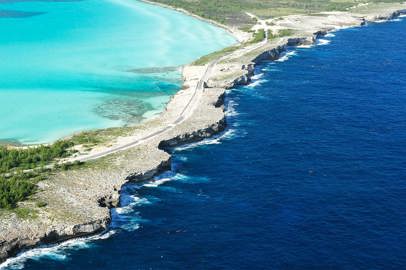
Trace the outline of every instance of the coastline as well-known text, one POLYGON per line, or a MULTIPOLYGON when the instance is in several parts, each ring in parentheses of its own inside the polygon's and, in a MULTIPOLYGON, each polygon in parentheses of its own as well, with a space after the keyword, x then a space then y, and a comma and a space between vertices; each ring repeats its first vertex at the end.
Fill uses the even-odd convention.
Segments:
POLYGON ((251 35, 238 29, 237 27, 230 27, 224 24, 217 22, 213 20, 201 17, 186 10, 181 8, 172 7, 172 6, 148 0, 140 0, 140 1, 148 4, 157 6, 173 10, 195 18, 199 20, 204 21, 218 27, 222 28, 227 31, 233 36, 237 39, 238 42, 243 42, 249 40, 251 37, 251 35))
POLYGON ((176 124, 176 131, 172 126, 158 136, 147 140, 140 139, 140 143, 102 157, 101 167, 88 169, 84 172, 67 172, 41 184, 41 191, 38 196, 46 198, 50 197, 55 199, 54 204, 49 206, 40 213, 38 220, 21 222, 17 217, 11 218, 8 222, 0 221, 0 239, 6 239, 0 241, 0 261, 16 254, 22 250, 44 244, 53 244, 73 238, 95 234, 107 229, 110 221, 110 208, 119 205, 119 191, 122 185, 129 181, 145 181, 164 170, 169 168, 171 156, 163 149, 204 139, 224 130, 226 126, 223 98, 227 89, 250 83, 255 64, 262 61, 278 59, 288 46, 310 45, 315 43, 316 39, 336 29, 354 27, 362 25, 367 21, 391 20, 406 10, 393 10, 385 14, 372 14, 368 19, 352 15, 347 24, 334 27, 327 21, 304 32, 272 42, 266 42, 241 55, 233 53, 226 59, 217 59, 207 77, 206 66, 187 66, 182 69, 185 89, 180 90, 170 101, 164 113, 157 119, 147 121, 145 129, 140 130, 140 138, 165 126, 176 124), (184 119, 176 123, 178 116, 186 107, 184 119), (108 167, 107 173, 105 164, 114 164, 113 168, 108 167), (51 217, 46 211, 59 213, 51 217), (71 215, 72 219, 67 222, 67 214, 71 215), (13 228, 12 223, 18 224, 17 228, 13 228), (57 199, 63 194, 67 197, 57 199), (131 162, 143 160, 137 164, 131 162))

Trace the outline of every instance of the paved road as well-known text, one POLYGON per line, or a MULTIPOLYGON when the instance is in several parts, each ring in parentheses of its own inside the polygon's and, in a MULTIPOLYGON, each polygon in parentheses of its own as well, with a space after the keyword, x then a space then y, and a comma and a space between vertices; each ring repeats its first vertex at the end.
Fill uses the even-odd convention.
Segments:
POLYGON ((105 156, 111 154, 124 150, 125 150, 138 145, 148 140, 156 137, 162 134, 175 127, 181 123, 185 120, 187 115, 188 109, 190 109, 193 102, 196 97, 197 97, 198 91, 203 91, 205 82, 208 78, 209 74, 210 74, 212 69, 222 58, 217 60, 210 63, 207 67, 204 74, 197 84, 195 88, 192 96, 179 115, 176 120, 174 120, 171 124, 143 137, 128 143, 107 149, 104 151, 83 157, 79 157, 75 160, 83 162, 92 160, 100 158, 105 156))
MULTIPOLYGON (((202 77, 199 81, 195 88, 192 96, 188 102, 183 109, 179 116, 171 124, 143 137, 128 143, 107 149, 101 152, 89 155, 83 157, 79 157, 75 160, 83 162, 97 159, 120 151, 125 150, 138 145, 146 141, 147 140, 152 139, 172 129, 187 119, 188 110, 192 110, 195 108, 191 107, 193 102, 198 96, 198 92, 204 90, 204 84, 208 79, 211 73, 213 68, 221 61, 225 60, 228 58, 235 58, 235 54, 231 53, 230 54, 222 57, 214 61, 210 62, 207 66, 205 71, 202 77)), ((245 54, 250 52, 259 48, 267 43, 267 37, 265 40, 257 44, 243 49, 240 53, 245 54)))

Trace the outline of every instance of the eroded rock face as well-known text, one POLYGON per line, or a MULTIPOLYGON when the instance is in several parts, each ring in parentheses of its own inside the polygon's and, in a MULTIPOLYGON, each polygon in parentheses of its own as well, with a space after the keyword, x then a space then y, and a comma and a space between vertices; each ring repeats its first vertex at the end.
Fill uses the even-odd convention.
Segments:
POLYGON ((73 227, 72 231, 74 235, 87 235, 103 231, 106 227, 106 226, 110 221, 110 219, 106 219, 108 220, 94 222, 90 222, 86 224, 82 224, 76 225, 73 227))
POLYGON ((161 149, 165 149, 185 144, 196 142, 206 138, 209 138, 216 134, 217 134, 225 130, 226 126, 226 122, 225 118, 224 118, 219 121, 211 125, 204 129, 198 130, 190 133, 186 133, 178 136, 169 140, 163 141, 161 142, 159 146, 161 149))
POLYGON ((19 252, 25 249, 31 248, 40 244, 52 244, 78 237, 94 234, 106 230, 110 221, 110 217, 106 217, 105 219, 94 220, 84 224, 80 224, 55 227, 51 227, 44 231, 35 226, 29 230, 21 232, 10 229, 8 231, 7 239, 0 241, 0 261, 3 261, 9 257, 14 256, 19 252))
POLYGON ((372 21, 383 20, 391 20, 395 19, 401 15, 404 14, 406 14, 406 9, 402 9, 404 10, 399 10, 389 14, 381 14, 373 17, 368 19, 372 21))
MULTIPOLYGON (((200 97, 194 107, 193 112, 174 128, 170 129, 158 137, 130 149, 114 154, 102 159, 101 165, 95 165, 89 168, 58 173, 49 180, 40 183, 41 188, 38 197, 48 202, 47 207, 40 209, 37 218, 29 220, 23 220, 12 214, 0 218, 0 262, 22 250, 42 244, 57 243, 72 238, 94 234, 105 230, 110 222, 110 208, 119 206, 119 193, 122 186, 129 181, 145 181, 165 170, 170 168, 171 157, 168 153, 162 150, 179 145, 202 140, 222 131, 226 128, 226 122, 224 110, 224 97, 226 89, 241 85, 249 84, 254 73, 256 63, 268 60, 276 60, 288 46, 308 45, 314 42, 316 38, 326 34, 326 29, 320 29, 302 37, 286 39, 282 44, 274 45, 264 48, 252 59, 246 59, 225 64, 220 64, 206 83, 204 91, 198 93, 200 97)), ((174 121, 185 103, 189 101, 196 85, 201 76, 202 67, 189 66, 184 68, 185 86, 170 102, 165 113, 161 116, 157 125, 166 126, 174 121)), ((391 19, 397 16, 402 12, 396 12, 383 19, 391 19)), ((360 25, 364 20, 357 18, 352 23, 358 22, 360 25)), ((152 125, 146 128, 153 130, 157 127, 152 125)))
MULTIPOLYGON (((170 168, 170 155, 161 149, 168 147, 204 139, 224 130, 226 125, 223 104, 225 89, 216 88, 203 91, 193 114, 175 128, 145 144, 106 157, 101 166, 97 166, 78 170, 60 172, 51 179, 41 183, 41 192, 37 195, 48 199, 47 208, 41 209, 36 219, 23 221, 11 214, 7 219, 0 219, 0 262, 22 250, 34 247, 40 244, 53 244, 73 238, 95 234, 106 230, 110 222, 110 208, 119 206, 119 192, 124 184, 129 181, 145 181, 170 168)), ((188 95, 188 89, 182 95, 188 95)), ((177 103, 176 96, 172 102, 177 103)), ((172 111, 169 105, 168 114, 172 111)))

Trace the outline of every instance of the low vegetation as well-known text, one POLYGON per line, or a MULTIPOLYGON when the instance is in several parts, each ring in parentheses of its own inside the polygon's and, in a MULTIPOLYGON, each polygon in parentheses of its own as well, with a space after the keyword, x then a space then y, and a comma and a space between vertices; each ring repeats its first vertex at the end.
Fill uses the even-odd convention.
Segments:
POLYGON ((252 43, 257 43, 261 42, 266 38, 266 34, 264 29, 259 29, 259 30, 255 32, 251 41, 249 42, 252 43))
MULTIPOLYGON (((45 145, 36 147, 18 148, 11 148, 4 146, 0 146, 0 211, 6 209, 12 209, 21 217, 34 217, 35 213, 23 207, 17 208, 19 202, 24 201, 35 193, 37 189, 37 183, 51 170, 67 170, 83 166, 80 162, 56 165, 57 159, 66 158, 74 153, 73 146, 80 144, 90 149, 93 145, 106 142, 111 138, 130 132, 130 129, 122 128, 115 128, 99 131, 85 132, 74 136, 68 140, 59 141, 51 145, 45 145)), ((230 0, 152 0, 150 1, 164 4, 183 9, 205 18, 229 25, 236 26, 246 31, 250 31, 251 27, 257 21, 245 13, 250 12, 261 18, 267 18, 293 14, 313 14, 325 11, 347 10, 360 4, 361 0, 230 0)), ((198 59, 194 64, 203 65, 226 54, 232 53, 246 44, 226 48, 198 59)), ((266 38, 266 33, 263 29, 253 33, 253 39, 247 43, 259 43, 266 38)), ((294 34, 291 29, 285 29, 276 34, 268 31, 268 38, 273 39, 294 34)), ((399 0, 369 0, 368 3, 387 3, 400 2, 399 0)), ((45 207, 47 202, 37 202, 37 207, 45 207)))
POLYGON ((21 207, 13 210, 19 218, 26 219, 33 219, 37 217, 38 211, 36 209, 21 207))
POLYGON ((278 35, 278 37, 284 37, 293 35, 294 31, 295 30, 289 29, 281 29, 283 30, 279 30, 278 35))
POLYGON ((246 12, 252 13, 260 17, 276 17, 293 14, 309 14, 327 11, 344 11, 361 3, 398 3, 403 1, 395 0, 369 0, 367 1, 353 0, 268 0, 194 0, 151 0, 154 2, 160 3, 183 9, 205 18, 213 20, 227 25, 242 26, 251 25, 255 24, 255 20, 248 16, 246 12))
POLYGON ((290 29, 281 29, 283 30, 279 30, 276 34, 270 30, 268 30, 268 39, 271 40, 278 38, 286 37, 291 36, 294 34, 294 30, 290 29))
MULTIPOLYGON (((249 41, 246 43, 239 45, 228 47, 224 49, 207 55, 200 58, 194 62, 192 63, 195 65, 204 65, 227 54, 229 54, 239 49, 248 44, 254 44, 262 41, 266 38, 265 29, 261 29, 253 33, 253 38, 249 41)), ((272 31, 268 30, 268 40, 271 40, 282 37, 290 36, 294 33, 292 29, 281 29, 277 34, 273 34, 272 31)))
POLYGON ((0 146, 0 209, 15 209, 20 201, 24 201, 29 197, 34 194, 37 189, 37 183, 41 180, 45 178, 45 173, 49 173, 49 171, 58 169, 67 170, 74 167, 75 168, 81 165, 81 163, 65 164, 52 167, 47 166, 59 159, 67 157, 74 153, 72 149, 74 143, 71 141, 58 141, 51 145, 45 145, 33 147, 21 148, 11 148, 4 146, 0 146))
POLYGON ((23 170, 27 170, 39 167, 45 166, 52 161, 58 158, 63 158, 68 156, 72 154, 72 150, 68 150, 75 144, 69 141, 59 141, 51 145, 25 148, 26 149, 14 148, 8 148, 4 146, 0 146, 0 173, 10 173, 10 171, 23 170))
MULTIPOLYGON (((37 189, 37 183, 46 178, 49 173, 56 171, 63 171, 82 168, 84 163, 80 162, 66 163, 58 164, 58 160, 68 157, 75 153, 74 146, 79 145, 89 148, 97 144, 103 143, 113 138, 130 133, 134 128, 114 128, 84 132, 77 134, 66 140, 61 140, 49 145, 44 145, 28 147, 11 147, 0 144, 0 210, 12 210, 19 216, 23 217, 27 216, 26 209, 19 210, 18 203, 27 199, 35 193, 37 189)), ((40 207, 46 206, 45 202, 37 202, 35 206, 40 207)))
POLYGON ((0 208, 7 209, 12 209, 16 207, 17 203, 24 200, 33 194, 36 190, 36 183, 41 179, 41 175, 27 174, 20 174, 9 177, 0 176, 0 208))
POLYGON ((231 53, 234 51, 238 50, 240 47, 241 46, 232 46, 224 49, 207 55, 200 58, 193 63, 195 65, 204 65, 214 60, 219 58, 224 55, 231 53))
POLYGON ((71 137, 69 141, 76 145, 92 146, 97 144, 104 143, 110 140, 119 136, 123 136, 128 135, 135 129, 132 127, 113 127, 115 128, 110 128, 98 130, 86 131, 76 134, 71 137))
POLYGON ((204 65, 227 54, 229 54, 241 48, 245 45, 250 44, 254 44, 262 41, 266 38, 266 34, 264 29, 261 29, 253 33, 253 36, 251 40, 244 44, 228 47, 224 49, 207 55, 200 58, 194 62, 192 63, 195 65, 204 65))

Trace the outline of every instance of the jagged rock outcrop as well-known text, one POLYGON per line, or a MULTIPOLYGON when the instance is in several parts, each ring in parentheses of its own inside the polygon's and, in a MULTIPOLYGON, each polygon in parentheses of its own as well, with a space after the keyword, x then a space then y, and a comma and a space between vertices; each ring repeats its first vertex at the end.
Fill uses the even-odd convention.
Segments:
MULTIPOLYGON (((105 230, 110 222, 110 208, 118 206, 121 187, 129 181, 144 181, 150 179, 164 170, 170 169, 171 155, 163 150, 167 148, 204 139, 224 130, 226 126, 226 122, 224 110, 224 97, 226 89, 250 83, 255 69, 255 64, 263 61, 276 60, 289 46, 308 45, 327 33, 326 26, 322 23, 296 38, 289 38, 278 44, 268 44, 258 50, 256 56, 236 60, 216 65, 213 73, 205 84, 205 90, 195 93, 194 89, 198 80, 202 77, 202 73, 196 78, 196 70, 204 70, 204 67, 189 66, 184 68, 185 86, 169 103, 167 109, 157 121, 145 124, 145 130, 141 129, 137 132, 152 132, 160 126, 167 126, 174 121, 187 102, 191 102, 194 95, 200 96, 192 105, 194 109, 174 128, 169 129, 158 138, 147 140, 142 144, 105 157, 95 162, 90 162, 91 166, 78 170, 57 173, 48 180, 41 182, 38 198, 47 202, 47 206, 38 210, 36 219, 19 219, 15 214, 10 214, 0 218, 0 262, 22 250, 44 244, 57 243, 72 238, 94 234, 105 230)), ((402 10, 383 16, 378 16, 367 18, 354 17, 343 25, 348 26, 359 24, 369 20, 392 19, 406 12, 402 10)))

